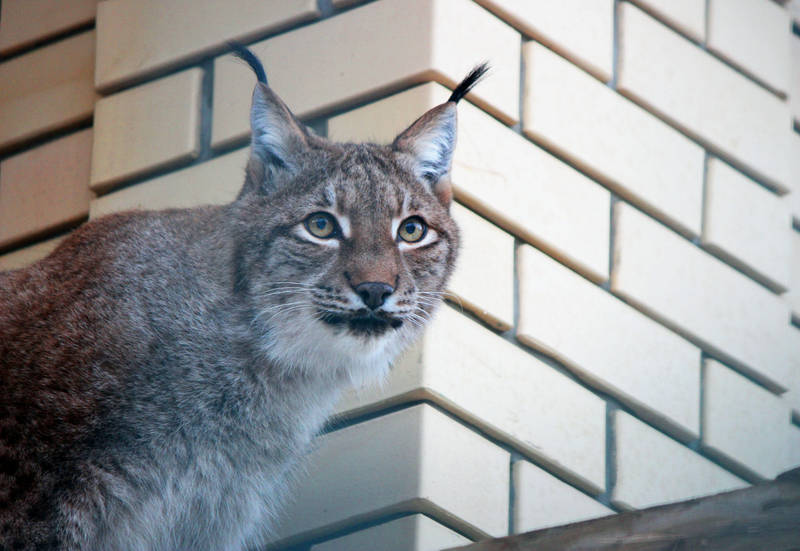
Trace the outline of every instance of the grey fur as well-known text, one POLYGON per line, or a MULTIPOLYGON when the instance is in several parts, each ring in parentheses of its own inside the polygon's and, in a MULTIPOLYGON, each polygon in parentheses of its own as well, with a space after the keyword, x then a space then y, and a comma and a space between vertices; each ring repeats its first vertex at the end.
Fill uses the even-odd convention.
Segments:
POLYGON ((440 300, 458 251, 458 231, 450 216, 449 155, 433 180, 418 173, 421 143, 440 131, 454 144, 455 106, 410 128, 393 146, 331 143, 307 132, 266 84, 257 84, 254 106, 253 151, 240 197, 228 206, 120 214, 89 223, 74 232, 51 256, 26 269, 0 275, 0 548, 91 550, 241 549, 265 540, 303 457, 344 388, 385 378, 393 359, 418 336, 440 300), (377 314, 393 322, 369 321, 370 330, 353 329, 364 309, 352 287, 360 281, 384 281, 396 290, 377 314), (343 235, 334 242, 311 237, 302 221, 316 210, 335 213, 343 235), (431 227, 422 247, 395 239, 398 222, 412 215, 421 216, 431 227))

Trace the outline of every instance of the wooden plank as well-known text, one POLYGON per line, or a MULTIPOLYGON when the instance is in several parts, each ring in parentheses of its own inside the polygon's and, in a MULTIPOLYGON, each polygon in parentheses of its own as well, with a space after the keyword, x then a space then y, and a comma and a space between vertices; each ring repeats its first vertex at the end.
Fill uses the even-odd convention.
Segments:
POLYGON ((788 551, 800 549, 800 467, 780 475, 776 480, 744 489, 678 503, 625 513, 594 520, 485 541, 453 549, 452 551, 541 551, 587 550, 644 551, 675 551, 700 549, 706 551, 734 551, 755 550, 788 551))

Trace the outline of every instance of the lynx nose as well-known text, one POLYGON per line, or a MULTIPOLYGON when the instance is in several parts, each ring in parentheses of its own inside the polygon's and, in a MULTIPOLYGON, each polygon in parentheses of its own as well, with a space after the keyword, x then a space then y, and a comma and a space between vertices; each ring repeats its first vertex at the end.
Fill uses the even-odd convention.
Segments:
POLYGON ((374 310, 383 305, 386 299, 393 293, 394 289, 391 285, 381 282, 363 282, 354 287, 355 292, 359 295, 366 306, 371 309, 374 310))

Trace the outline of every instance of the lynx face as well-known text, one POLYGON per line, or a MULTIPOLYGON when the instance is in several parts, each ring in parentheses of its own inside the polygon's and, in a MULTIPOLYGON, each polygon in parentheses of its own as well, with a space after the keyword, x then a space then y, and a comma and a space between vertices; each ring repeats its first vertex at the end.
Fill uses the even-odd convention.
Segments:
POLYGON ((391 145, 333 143, 312 133, 300 123, 261 77, 255 88, 251 113, 252 147, 246 182, 238 200, 242 215, 236 218, 256 222, 242 229, 243 241, 237 264, 239 286, 252 305, 254 322, 264 332, 264 352, 274 363, 303 370, 328 370, 360 382, 367 376, 385 374, 390 361, 419 334, 440 301, 458 252, 458 230, 448 211, 452 196, 449 176, 456 135, 456 103, 483 74, 485 67, 475 71, 460 86, 448 102, 429 111, 398 136, 391 145))
MULTIPOLYGON (((317 370, 323 365, 344 366, 378 362, 384 370, 390 358, 417 336, 439 302, 456 257, 458 246, 458 231, 448 211, 448 206, 417 180, 400 155, 385 146, 329 144, 324 150, 308 152, 307 169, 301 171, 270 199, 281 205, 279 222, 254 271, 249 274, 258 320, 263 323, 269 338, 268 350, 273 359, 312 358, 317 370)), ((351 376, 359 369, 349 368, 351 376)))

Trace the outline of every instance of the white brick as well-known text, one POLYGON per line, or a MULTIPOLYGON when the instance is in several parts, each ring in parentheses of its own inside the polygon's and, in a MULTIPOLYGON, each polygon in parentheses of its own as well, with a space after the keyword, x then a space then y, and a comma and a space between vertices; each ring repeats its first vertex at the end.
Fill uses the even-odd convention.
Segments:
POLYGON ((616 441, 616 484, 612 497, 613 502, 626 507, 643 508, 722 492, 747 486, 746 482, 731 474, 689 449, 661 434, 624 412, 618 411, 614 413, 616 441))
MULTIPOLYGON (((492 60, 492 74, 469 97, 506 122, 515 123, 518 117, 519 58, 520 35, 469 0, 385 0, 365 5, 324 21, 251 45, 251 49, 262 59, 272 87, 282 97, 297 116, 306 117, 383 93, 388 90, 434 79, 451 87, 461 80, 476 63, 486 59, 492 60)), ((247 136, 249 132, 249 109, 255 78, 247 66, 228 55, 215 62, 213 129, 212 144, 216 146, 247 136)))
POLYGON ((104 190, 125 179, 135 177, 153 170, 196 157, 199 152, 199 133, 202 69, 190 69, 104 98, 97 102, 95 109, 91 185, 94 190, 104 190))
POLYGON ((24 248, 0 255, 0 271, 6 271, 18 269, 26 267, 43 258, 50 254, 63 240, 67 236, 61 236, 34 244, 24 248))
POLYGON ((605 483, 605 402, 534 357, 448 307, 443 307, 416 348, 404 356, 394 368, 383 390, 365 389, 349 395, 339 407, 339 413, 354 415, 410 400, 425 399, 432 400, 524 453, 551 467, 589 492, 601 493, 605 483))
POLYGON ((792 368, 789 332, 789 309, 783 300, 748 278, 626 204, 618 203, 615 210, 616 230, 614 248, 615 261, 611 282, 612 290, 656 317, 663 320, 717 356, 754 376, 775 390, 784 390, 792 368))
MULTIPOLYGON (((537 245, 594 280, 603 281, 608 278, 609 193, 586 177, 496 121, 468 102, 460 102, 459 107, 459 127, 453 174, 456 197, 472 209, 523 239, 537 245)), ((329 135, 336 140, 372 140, 386 143, 428 109, 445 101, 450 93, 436 83, 420 86, 333 118, 329 120, 329 135)))
POLYGON ((761 80, 777 91, 787 92, 789 84, 791 21, 790 15, 786 8, 773 2, 761 0, 709 0, 709 15, 707 45, 712 50, 761 80))
POLYGON ((222 48, 227 40, 248 41, 258 36, 319 15, 316 0, 229 0, 223 8, 216 0, 106 0, 98 5, 97 15, 98 51, 95 80, 97 87, 101 89, 116 87, 183 63, 189 63, 222 48))
POLYGON ((520 460, 513 464, 512 471, 514 490, 514 503, 513 505, 515 534, 572 523, 613 514, 613 511, 585 494, 566 484, 542 469, 526 461, 520 460))
POLYGON ((673 121, 688 132, 732 157, 768 182, 785 191, 793 178, 790 167, 790 129, 788 108, 786 103, 632 5, 624 2, 620 5, 621 23, 619 89, 673 121))
POLYGON ((523 111, 523 131, 552 147, 605 182, 615 191, 691 235, 699 235, 701 226, 704 151, 677 131, 544 47, 534 42, 528 42, 523 49, 526 71, 523 111))
POLYGON ((790 466, 790 411, 780 398, 758 386, 717 361, 707 359, 705 363, 703 427, 703 445, 712 450, 726 455, 767 479, 772 479, 790 466))
POLYGON ((560 360, 581 377, 622 400, 637 410, 684 438, 693 438, 699 434, 700 375, 700 350, 600 288, 592 284, 535 249, 525 246, 519 250, 518 262, 520 293, 518 339, 560 360))
POLYGON ((90 218, 95 218, 115 212, 136 209, 151 210, 171 208, 186 208, 209 204, 223 204, 233 201, 244 183, 244 171, 249 154, 249 148, 244 148, 200 164, 189 167, 100 197, 92 201, 90 207, 90 218))
POLYGON ((646 7, 669 23, 694 39, 702 41, 705 37, 706 11, 706 0, 638 0, 638 3, 646 7))
POLYGON ((449 290, 457 295, 457 303, 470 310, 490 324, 502 331, 510 329, 513 323, 514 238, 460 205, 454 204, 450 210, 459 227, 461 236, 461 248, 456 268, 449 285, 449 290))
POLYGON ((311 551, 349 551, 374 549, 378 548, 382 551, 437 551, 468 544, 472 541, 425 516, 416 514, 385 523, 343 536, 311 547, 311 551))
POLYGON ((791 215, 784 201, 716 158, 710 158, 708 166, 706 195, 702 241, 705 246, 745 272, 778 292, 786 290, 789 286, 791 250, 791 215))
POLYGON ((475 0, 526 34, 547 45, 579 65, 583 66, 603 80, 607 80, 611 77, 613 61, 613 34, 614 0, 562 0, 555 2, 544 0, 475 0))
POLYGON ((311 455, 307 470, 277 526, 274 541, 287 545, 303 539, 321 536, 357 522, 403 512, 419 512, 443 519, 476 537, 499 536, 507 533, 508 507, 509 454, 472 431, 427 405, 419 405, 336 431, 319 438, 318 447, 311 455))

